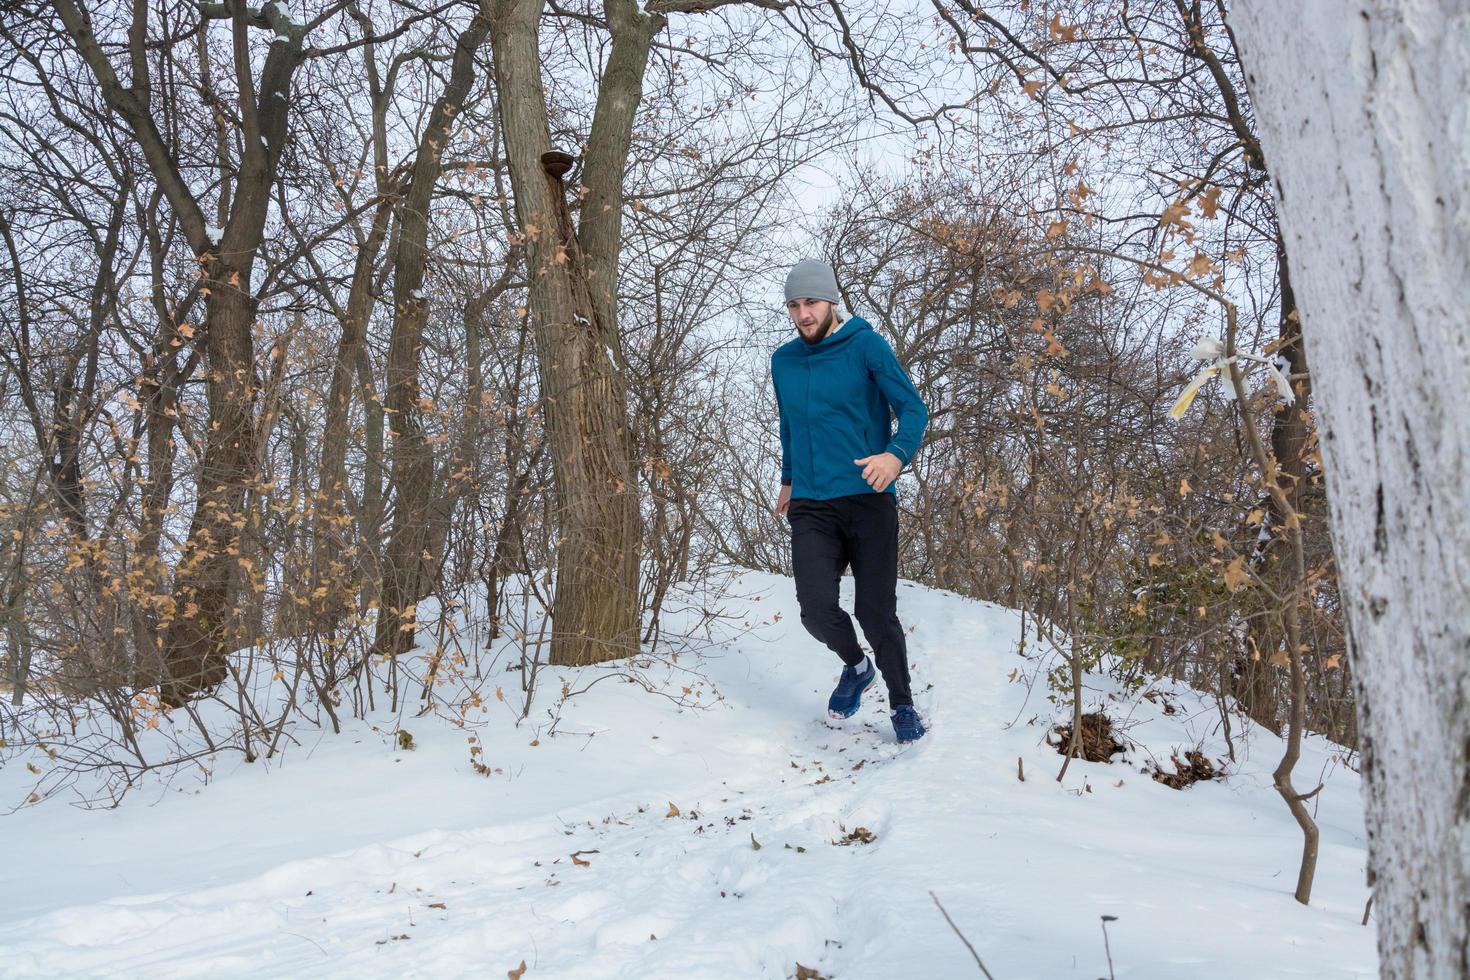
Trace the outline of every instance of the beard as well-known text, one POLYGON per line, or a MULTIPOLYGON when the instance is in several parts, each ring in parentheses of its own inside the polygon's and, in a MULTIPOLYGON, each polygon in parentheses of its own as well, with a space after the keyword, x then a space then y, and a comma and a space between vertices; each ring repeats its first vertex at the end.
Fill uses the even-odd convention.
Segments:
POLYGON ((836 313, 835 306, 830 309, 820 325, 814 338, 808 338, 805 334, 798 331, 800 336, 806 343, 814 345, 824 339, 830 332, 836 320, 836 313))

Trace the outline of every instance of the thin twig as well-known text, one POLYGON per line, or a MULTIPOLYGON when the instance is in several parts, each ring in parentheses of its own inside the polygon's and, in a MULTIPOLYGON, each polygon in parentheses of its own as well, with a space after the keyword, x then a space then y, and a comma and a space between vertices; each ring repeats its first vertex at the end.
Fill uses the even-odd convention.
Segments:
POLYGON ((1110 980, 1115 980, 1114 968, 1111 958, 1110 945, 1106 927, 1108 922, 1117 920, 1115 916, 1107 915, 1101 916, 1101 924, 1105 942, 1105 951, 1109 967, 1109 976, 1110 980))
POLYGON ((973 946, 956 925, 932 890, 928 893, 949 925, 971 953, 984 976, 989 980, 994 980, 973 946))
POLYGON ((287 932, 283 930, 284 934, 307 941, 318 948, 324 956, 330 955, 321 944, 306 936, 297 933, 287 932))

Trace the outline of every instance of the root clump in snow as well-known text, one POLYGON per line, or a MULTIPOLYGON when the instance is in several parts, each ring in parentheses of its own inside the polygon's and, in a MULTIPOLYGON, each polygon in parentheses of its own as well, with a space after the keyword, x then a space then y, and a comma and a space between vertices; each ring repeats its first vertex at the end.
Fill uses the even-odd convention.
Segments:
POLYGON ((1226 773, 1217 768, 1198 748, 1185 751, 1183 761, 1177 752, 1170 757, 1176 771, 1171 773, 1157 766, 1149 772, 1154 780, 1175 789, 1181 790, 1198 782, 1223 779, 1226 773))
MULTIPOLYGON (((1087 761, 1109 763, 1113 755, 1126 752, 1128 748, 1115 736, 1111 719, 1100 711, 1082 715, 1081 724, 1081 757, 1087 761)), ((1072 739, 1072 725, 1064 723, 1055 725, 1052 732, 1058 737, 1056 742, 1049 741, 1061 755, 1067 755, 1072 739)))

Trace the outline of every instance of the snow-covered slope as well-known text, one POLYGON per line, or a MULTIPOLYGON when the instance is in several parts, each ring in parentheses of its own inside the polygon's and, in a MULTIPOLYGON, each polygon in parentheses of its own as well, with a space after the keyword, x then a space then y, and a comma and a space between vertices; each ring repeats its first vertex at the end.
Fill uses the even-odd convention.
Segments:
MULTIPOLYGON (((1315 801, 1323 844, 1312 908, 1292 901, 1300 834, 1270 784, 1280 741, 1254 729, 1227 781, 1172 791, 1139 772, 1143 762, 1203 739, 1207 755, 1223 757, 1213 707, 1186 689, 1128 710, 1129 762, 1072 764, 1063 786, 1054 781, 1061 758, 1042 741, 1053 707, 1024 681, 1038 666, 1017 656, 1018 614, 901 582, 898 608, 909 633, 917 703, 933 727, 924 743, 896 746, 880 695, 847 723, 831 724, 822 710, 839 662, 801 630, 790 580, 743 572, 737 622, 753 630, 658 675, 715 706, 697 710, 613 678, 566 702, 554 729, 540 706, 519 726, 508 704, 491 701, 479 733, 490 776, 473 771, 466 731, 432 718, 403 718, 417 748, 398 749, 392 720, 356 724, 340 737, 314 734, 271 770, 241 763, 216 772, 209 787, 152 785, 129 795, 115 811, 81 811, 52 799, 0 819, 0 977, 500 977, 526 963, 525 978, 788 978, 803 964, 832 979, 981 977, 980 969, 930 897, 935 894, 998 980, 1025 978, 1351 978, 1377 975, 1372 931, 1358 924, 1366 897, 1359 779, 1322 740, 1308 740, 1297 785, 1328 784, 1315 801), (709 679, 703 690, 682 671, 693 665, 709 679)), ((600 675, 592 670, 543 674, 549 702, 564 677, 574 690, 600 675)), ((0 773, 3 800, 23 798, 24 770, 14 761, 0 773)))

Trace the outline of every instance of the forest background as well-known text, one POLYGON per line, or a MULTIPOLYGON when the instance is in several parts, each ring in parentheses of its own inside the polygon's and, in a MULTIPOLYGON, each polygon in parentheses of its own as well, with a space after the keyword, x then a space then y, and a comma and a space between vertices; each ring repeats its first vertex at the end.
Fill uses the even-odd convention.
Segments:
POLYGON ((1084 672, 1105 669, 1136 690, 1150 677, 1173 677, 1216 696, 1224 734, 1255 724, 1288 736, 1276 787, 1304 830, 1298 900, 1309 901, 1316 834, 1292 769, 1305 730, 1356 750, 1360 734, 1309 366, 1275 186, 1224 0, 866 3, 802 0, 545 1, 5 4, 0 105, 0 316, 5 334, 0 382, 0 580, 7 747, 47 746, 35 800, 82 771, 107 770, 118 793, 146 772, 194 763, 193 744, 145 741, 163 713, 190 718, 207 751, 270 755, 291 718, 353 716, 381 697, 433 701, 436 678, 476 671, 475 652, 445 641, 421 673, 398 669, 416 631, 470 602, 524 649, 519 694, 530 712, 541 666, 677 654, 694 640, 665 633, 659 616, 672 589, 730 565, 786 573, 785 526, 773 513, 780 451, 766 358, 789 335, 778 284, 798 257, 832 262, 848 309, 880 327, 924 396, 932 417, 924 447, 900 485, 902 577, 1022 610, 1053 661, 1046 679, 1070 756, 1083 752, 1084 672))

